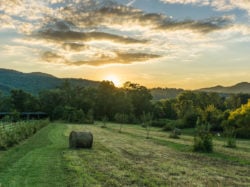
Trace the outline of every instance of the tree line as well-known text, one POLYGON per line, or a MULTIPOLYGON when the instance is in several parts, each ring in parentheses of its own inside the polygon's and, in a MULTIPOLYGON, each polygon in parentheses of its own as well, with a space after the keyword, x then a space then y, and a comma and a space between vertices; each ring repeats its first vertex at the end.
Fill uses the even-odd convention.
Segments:
POLYGON ((50 90, 45 90, 36 95, 32 95, 22 90, 12 90, 8 96, 0 94, 0 112, 11 112, 15 113, 32 111, 33 112, 39 111, 46 112, 51 120, 63 120, 68 122, 85 123, 93 123, 94 120, 115 121, 122 123, 132 123, 137 124, 142 123, 145 115, 151 116, 153 120, 150 125, 162 127, 166 129, 172 129, 173 127, 182 128, 193 128, 197 125, 197 121, 208 124, 211 131, 220 132, 230 129, 239 137, 250 138, 250 94, 240 94, 224 95, 216 93, 210 93, 189 91, 185 91, 181 93, 175 98, 156 101, 152 101, 152 96, 149 90, 144 86, 131 82, 127 82, 120 88, 115 87, 111 81, 102 81, 97 88, 89 87, 72 86, 67 80, 59 88, 50 90))

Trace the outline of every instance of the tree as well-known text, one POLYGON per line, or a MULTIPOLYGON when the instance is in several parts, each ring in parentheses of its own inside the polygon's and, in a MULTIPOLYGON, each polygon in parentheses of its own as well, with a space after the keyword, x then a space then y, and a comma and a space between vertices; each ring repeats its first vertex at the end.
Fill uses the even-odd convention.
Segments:
POLYGON ((153 113, 156 119, 165 118, 166 116, 164 110, 164 106, 163 102, 157 101, 159 102, 155 102, 153 105, 153 113))
POLYGON ((146 113, 144 111, 141 117, 141 118, 143 125, 146 129, 147 134, 146 138, 148 139, 150 136, 149 137, 150 133, 150 126, 152 122, 153 117, 152 113, 148 113, 150 112, 146 113))
POLYGON ((152 101, 152 96, 149 90, 145 87, 135 83, 127 82, 126 82, 123 87, 126 91, 127 94, 130 99, 133 109, 133 113, 139 120, 140 116, 143 114, 143 110, 145 112, 151 112, 152 108, 151 99, 152 101))
POLYGON ((31 94, 27 93, 22 90, 11 90, 11 96, 10 94, 11 101, 14 107, 14 109, 18 111, 19 112, 31 111, 35 111, 39 110, 38 100, 33 96, 31 94))
POLYGON ((64 110, 65 103, 63 98, 62 93, 60 89, 55 89, 53 90, 47 90, 40 93, 39 94, 39 99, 41 106, 41 110, 47 113, 52 120, 58 119, 62 117, 58 111, 60 112, 60 111, 64 110))
POLYGON ((115 116, 116 121, 119 123, 120 123, 120 127, 119 132, 121 133, 122 132, 122 128, 123 124, 127 123, 128 121, 128 115, 127 115, 123 113, 117 113, 115 116))
POLYGON ((14 107, 10 97, 2 95, 1 91, 0 94, 0 111, 3 112, 10 112, 14 110, 14 107))
POLYGON ((221 131, 222 129, 221 125, 220 125, 223 119, 223 113, 219 110, 212 104, 206 107, 202 113, 202 117, 203 121, 209 123, 211 126, 211 130, 214 131, 221 131))
POLYGON ((104 128, 107 128, 106 124, 108 120, 108 117, 107 116, 103 116, 102 118, 102 122, 104 124, 100 127, 104 128))
POLYGON ((248 103, 243 105, 235 110, 230 112, 228 120, 228 125, 235 128, 237 136, 244 138, 249 138, 250 136, 250 100, 248 100, 248 103))
POLYGON ((171 119, 177 119, 177 113, 175 107, 176 99, 168 99, 164 101, 163 102, 163 110, 166 118, 171 119))
POLYGON ((107 116, 107 118, 112 119, 114 116, 114 103, 115 97, 114 92, 115 94, 116 89, 112 81, 102 81, 97 89, 97 91, 95 101, 95 113, 96 117, 100 119, 104 116, 107 116))

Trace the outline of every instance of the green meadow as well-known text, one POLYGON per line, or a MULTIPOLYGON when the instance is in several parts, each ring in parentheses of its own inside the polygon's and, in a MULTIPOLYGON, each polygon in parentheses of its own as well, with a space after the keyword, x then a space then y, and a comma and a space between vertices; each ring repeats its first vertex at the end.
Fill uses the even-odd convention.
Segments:
POLYGON ((161 131, 159 128, 151 128, 150 134, 150 138, 146 138, 147 134, 145 128, 137 125, 124 125, 121 132, 119 132, 119 124, 111 123, 106 123, 107 128, 102 128, 102 123, 97 122, 93 125, 83 125, 59 123, 52 123, 43 128, 31 137, 17 145, 5 151, 0 151, 0 187, 32 186, 56 186, 60 187, 67 186, 108 186, 198 186, 250 186, 250 140, 237 140, 237 148, 226 148, 224 139, 219 137, 213 139, 214 147, 214 153, 195 153, 192 151, 193 139, 189 131, 181 135, 179 139, 173 139, 169 138, 169 133, 161 131), (72 130, 83 131, 91 131, 94 136, 94 143, 92 149, 68 149, 68 138, 69 134, 72 130))

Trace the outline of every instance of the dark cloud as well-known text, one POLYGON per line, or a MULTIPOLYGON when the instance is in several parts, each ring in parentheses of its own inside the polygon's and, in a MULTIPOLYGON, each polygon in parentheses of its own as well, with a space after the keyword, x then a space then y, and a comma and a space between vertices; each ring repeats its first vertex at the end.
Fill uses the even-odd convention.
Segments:
POLYGON ((109 40, 114 42, 127 44, 140 43, 145 43, 148 41, 144 40, 140 40, 125 36, 122 36, 114 34, 102 32, 87 32, 75 31, 74 28, 75 26, 72 24, 67 24, 71 22, 65 22, 59 21, 61 22, 57 22, 54 24, 48 23, 46 28, 46 26, 45 26, 36 33, 32 35, 40 38, 52 40, 60 42, 75 41, 79 41, 84 42, 94 40, 109 40), (55 25, 54 26, 54 27, 51 26, 55 25))
POLYGON ((96 28, 103 26, 106 27, 112 26, 112 24, 122 25, 126 26, 130 23, 143 26, 148 26, 154 29, 169 30, 183 30, 188 29, 197 32, 203 33, 207 33, 218 30, 223 28, 227 28, 232 22, 231 18, 225 17, 221 17, 213 18, 202 20, 186 20, 182 21, 178 20, 174 20, 167 16, 162 14, 152 13, 146 13, 140 10, 134 8, 116 4, 117 3, 110 3, 107 5, 100 6, 97 2, 90 10, 88 6, 84 6, 84 5, 67 8, 62 10, 64 19, 70 21, 76 25, 87 28, 91 27, 96 28))
POLYGON ((90 48, 89 47, 89 46, 83 44, 75 43, 64 43, 62 46, 64 50, 69 51, 82 51, 90 48))
POLYGON ((203 33, 207 33, 221 29, 226 28, 230 25, 231 21, 231 19, 227 17, 218 17, 216 18, 212 18, 204 20, 198 21, 191 20, 179 21, 180 22, 176 21, 166 20, 159 24, 158 29, 165 30, 169 30, 167 29, 174 30, 178 30, 189 29, 195 31, 197 31, 203 33))
POLYGON ((156 58, 160 58, 161 56, 155 54, 139 53, 124 53, 118 52, 115 57, 105 56, 107 55, 102 55, 99 59, 95 60, 80 61, 72 62, 70 63, 73 65, 78 65, 76 66, 85 65, 98 66, 112 64, 132 64, 136 62, 142 62, 156 58))
POLYGON ((79 66, 83 65, 98 66, 106 65, 111 64, 132 64, 136 62, 141 62, 149 60, 156 58, 160 58, 161 57, 160 55, 143 53, 131 53, 119 52, 115 52, 115 56, 111 56, 103 54, 99 56, 100 57, 94 60, 87 60, 71 61, 67 59, 63 56, 57 54, 53 52, 47 51, 42 54, 42 59, 45 61, 52 63, 60 63, 68 65, 72 65, 79 66))
POLYGON ((50 51, 45 51, 47 52, 42 53, 41 57, 42 59, 43 60, 47 62, 55 63, 59 63, 58 62, 66 64, 67 62, 67 61, 64 57, 59 55, 55 53, 50 51))

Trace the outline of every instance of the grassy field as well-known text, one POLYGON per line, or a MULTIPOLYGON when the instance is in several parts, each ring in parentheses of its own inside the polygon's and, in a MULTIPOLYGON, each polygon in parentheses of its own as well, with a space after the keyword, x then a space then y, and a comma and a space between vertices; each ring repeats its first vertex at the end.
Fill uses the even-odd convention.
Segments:
POLYGON ((163 132, 156 128, 152 128, 150 133, 151 139, 146 139, 146 133, 145 129, 139 126, 129 125, 124 126, 122 133, 119 133, 119 124, 107 124, 107 128, 101 128, 102 124, 88 125, 71 125, 55 123, 44 128, 32 137, 17 146, 6 151, 0 152, 0 186, 56 186, 60 187, 67 186, 84 186, 88 187, 95 186, 197 186, 250 186, 250 141, 242 140, 237 142, 237 149, 224 148, 224 143, 222 139, 217 139, 214 141, 215 147, 215 152, 210 154, 192 153, 192 147, 193 137, 188 135, 182 135, 180 139, 170 139, 168 133, 163 132), (72 130, 91 131, 94 136, 94 143, 92 150, 72 150, 68 149, 68 135, 72 130))

